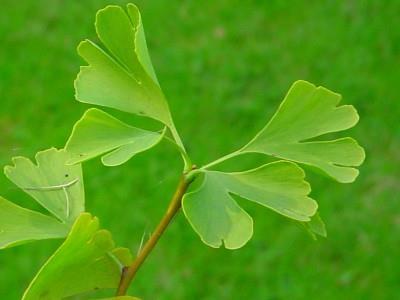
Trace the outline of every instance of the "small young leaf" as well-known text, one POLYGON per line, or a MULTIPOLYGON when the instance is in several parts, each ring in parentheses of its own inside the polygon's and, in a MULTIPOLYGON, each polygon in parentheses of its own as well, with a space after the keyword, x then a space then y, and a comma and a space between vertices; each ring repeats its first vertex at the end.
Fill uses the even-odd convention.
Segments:
POLYGON ((4 170, 6 176, 20 188, 30 195, 40 204, 60 220, 64 223, 72 225, 79 214, 84 211, 84 189, 81 165, 67 166, 66 163, 68 156, 64 150, 59 150, 52 148, 37 153, 36 158, 36 165, 26 157, 17 157, 13 158, 14 166, 6 166, 4 170))
POLYGON ((33 280, 23 296, 23 300, 50 299, 62 299, 85 292, 101 289, 117 288, 120 280, 122 268, 130 263, 132 259, 127 249, 120 248, 116 248, 109 232, 105 230, 99 230, 99 223, 97 218, 93 218, 89 213, 83 213, 78 218, 66 240, 41 269, 33 280))
POLYGON ((79 163, 103 154, 109 153, 102 157, 103 163, 108 166, 113 166, 122 164, 138 153, 146 150, 154 146, 162 140, 165 130, 161 133, 148 131, 130 126, 122 122, 108 114, 98 109, 90 109, 85 112, 83 116, 75 125, 65 149, 72 156, 67 162, 71 164, 79 163))
POLYGON ((354 126, 358 121, 359 117, 353 106, 345 105, 337 107, 336 105, 340 102, 341 96, 322 87, 317 87, 305 81, 297 81, 292 86, 278 110, 270 121, 240 152, 257 152, 317 167, 338 181, 345 183, 354 181, 358 174, 358 170, 352 167, 361 165, 365 157, 364 150, 352 138, 345 138, 329 141, 304 141, 327 133, 345 130, 354 126))
POLYGON ((75 82, 76 99, 82 102, 105 106, 136 114, 147 116, 160 121, 171 128, 173 125, 168 105, 157 81, 147 49, 139 11, 133 4, 128 4, 128 15, 120 6, 108 6, 98 12, 96 19, 96 28, 98 36, 106 48, 106 52, 89 40, 81 43, 78 48, 78 52, 90 65, 82 68, 75 82))
POLYGON ((31 210, 26 209, 12 203, 1 197, 0 198, 0 249, 2 249, 18 245, 31 241, 37 240, 57 238, 63 238, 68 234, 69 228, 66 224, 61 223, 56 219, 31 210))
POLYGON ((230 195, 231 193, 269 208, 287 217, 304 222, 310 221, 310 217, 314 215, 317 209, 317 203, 307 196, 310 191, 309 184, 304 181, 304 172, 294 163, 282 161, 278 161, 244 172, 226 173, 214 171, 204 171, 204 180, 202 185, 199 189, 184 196, 183 203, 183 210, 190 223, 205 243, 213 247, 220 247, 223 240, 226 248, 233 249, 242 247, 252 236, 252 221, 246 212, 242 210, 230 195))

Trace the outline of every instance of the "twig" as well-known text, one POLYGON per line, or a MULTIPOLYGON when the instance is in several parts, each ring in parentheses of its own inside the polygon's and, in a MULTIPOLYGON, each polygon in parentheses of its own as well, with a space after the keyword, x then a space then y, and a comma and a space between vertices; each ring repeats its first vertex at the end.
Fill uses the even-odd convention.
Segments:
POLYGON ((140 252, 137 257, 130 266, 125 269, 121 276, 120 284, 116 295, 121 296, 125 295, 129 287, 137 272, 145 260, 151 252, 170 223, 173 218, 181 208, 181 200, 187 189, 193 180, 192 176, 189 180, 186 176, 182 176, 174 195, 171 200, 168 209, 155 230, 140 252))

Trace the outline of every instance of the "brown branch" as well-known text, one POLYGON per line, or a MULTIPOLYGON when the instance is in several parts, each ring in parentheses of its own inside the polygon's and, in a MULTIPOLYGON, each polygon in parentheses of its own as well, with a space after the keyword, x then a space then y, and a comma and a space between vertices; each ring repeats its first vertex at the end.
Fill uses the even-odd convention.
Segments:
POLYGON ((184 175, 183 175, 171 200, 168 208, 166 212, 155 230, 140 252, 137 257, 129 267, 125 268, 123 272, 122 272, 120 284, 116 295, 121 296, 125 295, 129 287, 137 272, 145 260, 151 252, 166 229, 175 215, 180 210, 181 206, 181 200, 187 189, 193 180, 193 178, 188 178, 184 175))

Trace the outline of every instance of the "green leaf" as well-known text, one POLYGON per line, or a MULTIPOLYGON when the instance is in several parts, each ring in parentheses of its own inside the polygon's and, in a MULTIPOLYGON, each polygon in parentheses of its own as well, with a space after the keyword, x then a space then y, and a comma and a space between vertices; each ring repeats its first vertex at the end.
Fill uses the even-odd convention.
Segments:
POLYGON ((136 24, 135 48, 136 53, 139 61, 143 67, 149 75, 154 81, 158 83, 158 80, 155 73, 148 50, 143 26, 140 12, 138 8, 134 4, 130 3, 127 7, 128 14, 131 20, 132 24, 136 24))
POLYGON ((204 171, 204 181, 199 189, 184 196, 183 203, 183 210, 188 220, 204 242, 211 247, 220 247, 223 241, 227 249, 234 249, 242 247, 252 236, 252 219, 235 201, 230 194, 236 195, 269 208, 289 218, 300 221, 310 221, 310 217, 314 215, 317 209, 317 203, 307 196, 310 191, 309 184, 304 181, 304 171, 294 163, 282 161, 278 161, 250 170, 243 172, 226 173, 214 171, 204 171))
POLYGON ((223 184, 219 180, 219 176, 213 176, 212 172, 207 172, 201 187, 194 192, 185 195, 183 201, 183 210, 187 219, 204 243, 212 247, 217 248, 221 246, 223 241, 225 247, 229 249, 236 249, 245 245, 251 237, 253 233, 253 220, 236 202, 228 193, 223 184))
POLYGON ((97 34, 105 47, 105 51, 90 41, 86 40, 79 45, 78 52, 90 65, 82 68, 75 82, 76 99, 82 102, 115 108, 120 110, 153 118, 162 122, 171 128, 173 125, 168 105, 157 81, 147 48, 139 11, 133 4, 127 4, 128 14, 120 6, 108 6, 97 13, 96 22, 97 34))
POLYGON ((80 165, 70 166, 64 165, 68 157, 64 150, 59 150, 52 148, 47 150, 37 153, 36 157, 37 165, 24 157, 19 157, 13 158, 14 166, 9 166, 5 167, 5 174, 9 179, 39 202, 44 207, 54 215, 57 219, 34 211, 23 208, 8 201, 0 197, 0 249, 9 247, 36 240, 65 237, 76 218, 84 209, 84 192, 82 174, 80 165))
POLYGON ((70 166, 66 165, 68 154, 63 150, 59 150, 53 148, 36 153, 36 164, 24 157, 17 157, 13 158, 14 166, 6 166, 4 170, 5 174, 9 179, 33 198, 55 216, 65 224, 72 225, 79 214, 84 211, 84 187, 81 166, 79 165, 70 166))
POLYGON ((69 228, 66 224, 62 224, 54 218, 42 214, 34 211, 23 208, 1 197, 0 198, 0 249, 2 249, 18 245, 31 241, 44 239, 61 238, 65 237, 68 234, 69 228))
POLYGON ((162 140, 165 130, 161 133, 148 131, 130 126, 122 122, 108 114, 98 109, 90 109, 85 112, 83 116, 75 125, 71 135, 66 145, 66 151, 72 156, 67 162, 72 164, 79 163, 106 153, 102 158, 103 163, 108 166, 113 166, 122 164, 127 161, 135 155, 148 149, 156 145, 162 140))
POLYGON ((41 269, 33 280, 23 296, 23 300, 50 299, 61 299, 79 294, 85 292, 101 289, 117 288, 119 283, 123 267, 129 265, 132 259, 128 249, 116 248, 109 232, 105 230, 99 230, 99 223, 97 218, 93 218, 89 213, 83 213, 78 218, 66 240, 41 269))
POLYGON ((311 219, 309 222, 303 223, 307 230, 315 240, 317 238, 316 235, 318 235, 326 238, 327 236, 326 226, 325 225, 320 216, 319 213, 316 213, 311 219))
POLYGON ((365 157, 364 150, 351 138, 344 138, 328 141, 305 141, 328 133, 341 131, 352 127, 360 120, 354 107, 349 105, 337 106, 341 99, 340 95, 322 87, 317 87, 305 81, 297 81, 292 86, 278 110, 267 125, 259 132, 253 140, 240 150, 241 153, 250 152, 257 152, 309 165, 320 169, 330 176, 340 182, 346 183, 354 181, 358 175, 358 170, 352 167, 361 165, 365 157))
POLYGON ((112 54, 122 65, 127 67, 133 73, 138 73, 143 72, 142 67, 151 78, 154 82, 158 81, 149 55, 140 13, 139 9, 133 4, 128 4, 127 7, 128 16, 120 6, 108 6, 98 12, 95 25, 98 36, 102 42, 112 54))

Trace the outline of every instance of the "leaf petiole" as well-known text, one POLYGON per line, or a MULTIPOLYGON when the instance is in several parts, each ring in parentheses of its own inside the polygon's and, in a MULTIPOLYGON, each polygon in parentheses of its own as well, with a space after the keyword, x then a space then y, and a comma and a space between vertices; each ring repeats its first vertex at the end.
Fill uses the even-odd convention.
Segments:
POLYGON ((189 172, 192 168, 192 163, 190 158, 187 153, 182 141, 175 127, 173 126, 169 127, 172 135, 173 139, 165 135, 164 136, 165 139, 171 143, 176 147, 177 147, 180 153, 184 162, 184 173, 189 172))
POLYGON ((117 291, 117 296, 121 296, 125 295, 129 287, 137 272, 141 266, 148 256, 152 251, 162 235, 174 217, 179 211, 181 207, 181 201, 183 196, 186 192, 189 186, 192 182, 192 180, 188 180, 184 175, 180 181, 178 185, 174 195, 171 200, 167 210, 160 222, 148 241, 144 245, 137 257, 130 266, 126 268, 122 274, 120 284, 117 291))
POLYGON ((221 163, 227 160, 240 155, 243 154, 240 150, 238 150, 231 153, 221 157, 218 159, 207 164, 200 168, 199 169, 199 170, 203 170, 208 169, 211 167, 221 163))

